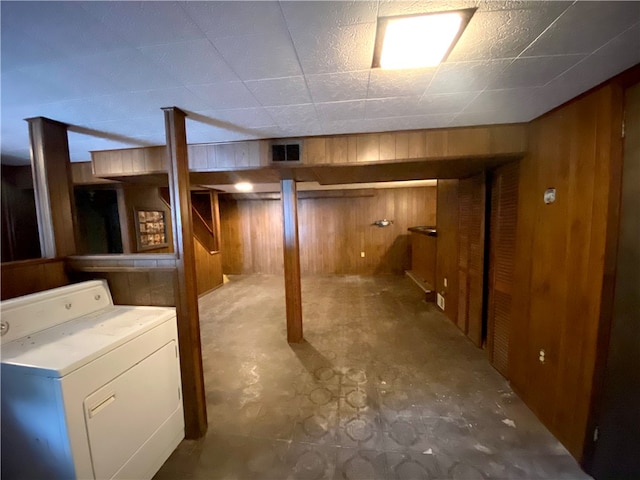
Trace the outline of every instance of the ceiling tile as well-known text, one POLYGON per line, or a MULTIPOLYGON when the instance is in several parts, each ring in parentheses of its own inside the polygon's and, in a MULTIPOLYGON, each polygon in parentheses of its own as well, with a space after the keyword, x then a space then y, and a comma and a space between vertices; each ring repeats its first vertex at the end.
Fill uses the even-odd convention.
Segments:
POLYGON ((635 65, 640 64, 640 23, 611 41, 605 46, 556 78, 544 87, 544 94, 541 99, 543 111, 547 111, 559 105, 568 99, 576 96, 635 65))
POLYGON ((524 111, 516 111, 512 110, 497 110, 477 112, 464 112, 455 117, 449 124, 450 127, 472 126, 481 124, 486 125, 512 123, 517 123, 530 120, 526 115, 523 115, 524 111))
POLYGON ((379 99, 366 100, 365 119, 399 116, 424 114, 423 108, 420 104, 420 96, 404 97, 379 99))
POLYGON ((238 80, 237 76, 207 38, 198 40, 143 47, 139 49, 144 56, 167 71, 172 77, 178 79, 185 85, 200 84, 238 80))
POLYGON ((490 60, 469 62, 451 63, 443 63, 438 69, 427 90, 426 94, 451 93, 469 91, 476 91, 485 89, 491 81, 499 76, 502 71, 510 64, 512 60, 503 59, 501 60, 490 60))
POLYGON ((280 106, 266 107, 267 111, 274 120, 278 126, 310 123, 318 123, 318 118, 314 104, 306 104, 304 105, 280 106))
POLYGON ((461 111, 472 101, 477 97, 480 92, 459 92, 461 93, 425 95, 420 99, 419 105, 422 111, 421 113, 429 115, 451 113, 457 113, 461 111))
POLYGON ((367 98, 369 99, 408 96, 418 96, 423 94, 429 85, 436 71, 436 68, 429 68, 398 70, 383 70, 378 68, 371 70, 367 98))
POLYGON ((341 26, 377 22, 377 1, 341 1, 337 2, 317 1, 307 1, 297 2, 285 1, 280 3, 287 23, 292 26, 305 25, 310 28, 326 28, 327 25, 336 25, 341 26))
POLYGON ((220 109, 243 108, 256 107, 260 106, 256 99, 242 82, 221 82, 201 85, 191 85, 187 88, 202 99, 205 105, 208 105, 212 109, 220 109))
POLYGON ((365 99, 367 95, 367 91, 370 73, 369 69, 361 71, 338 73, 311 75, 306 76, 308 86, 314 101, 318 103, 325 102, 365 99))
MULTIPOLYGON (((125 38, 130 45, 137 47, 192 40, 204 38, 204 34, 191 18, 185 13, 178 2, 112 1, 78 2, 85 10, 106 27, 112 36, 125 38)), ((62 19, 61 25, 66 25, 62 19)), ((71 4, 75 2, 64 2, 71 4)))
POLYGON ((571 5, 563 15, 538 39, 523 54, 527 56, 554 55, 577 53, 590 53, 619 34, 636 23, 640 22, 640 1, 580 1, 571 5))
POLYGON ((290 28, 296 51, 305 74, 314 74, 344 72, 370 69, 372 61, 376 27, 376 22, 356 25, 339 26, 327 25, 323 28, 309 28, 304 25, 290 25, 290 28))
POLYGON ((246 81, 245 84, 262 106, 268 106, 302 104, 311 103, 311 98, 308 92, 304 77, 300 76, 262 80, 246 81))
POLYGON ((47 48, 55 51, 62 52, 68 57, 93 54, 114 49, 127 47, 127 41, 108 29, 97 21, 83 9, 81 2, 2 2, 2 26, 8 25, 23 32, 26 37, 32 37, 36 39, 46 39, 47 48), (44 18, 46 21, 37 21, 44 18))
POLYGON ((527 116, 529 111, 537 111, 543 89, 541 88, 513 88, 515 89, 492 90, 486 90, 480 93, 465 109, 462 113, 465 115, 469 113, 476 113, 502 111, 511 115, 515 116, 523 114, 527 116))
POLYGON ((244 80, 275 78, 300 75, 302 72, 288 32, 284 27, 275 29, 268 33, 260 34, 249 34, 237 36, 218 38, 213 40, 216 48, 239 77, 244 80))
MULTIPOLYGON (((6 72, 10 70, 35 64, 50 62, 66 57, 67 53, 63 50, 59 50, 49 43, 40 39, 43 37, 26 34, 10 27, 4 25, 3 20, 1 29, 0 56, 2 64, 2 71, 6 72)), ((2 3, 3 7, 7 2, 2 3)))
POLYGON ((489 85, 491 90, 513 88, 542 86, 570 68, 584 58, 584 55, 563 55, 561 56, 539 57, 522 57, 515 60, 504 70, 500 76, 493 79, 489 85))
POLYGON ((167 71, 149 60, 137 49, 129 48, 73 59, 80 76, 86 74, 96 75, 108 79, 123 90, 128 91, 160 89, 181 86, 180 82, 167 71))
POLYGON ((259 107, 257 108, 231 109, 227 110, 206 110, 194 112, 197 114, 212 120, 213 121, 221 121, 244 126, 250 128, 254 128, 275 125, 275 122, 264 108, 259 107))
POLYGON ((364 118, 365 105, 366 101, 362 100, 350 101, 338 102, 322 103, 316 104, 316 107, 319 118, 324 122, 328 122, 344 120, 355 120, 364 118))
POLYGON ((479 10, 475 13, 456 45, 449 56, 447 61, 454 62, 518 57, 532 42, 567 8, 568 4, 564 2, 544 2, 544 6, 514 10, 487 11, 479 10))
POLYGON ((424 129, 439 128, 447 127, 454 118, 456 114, 448 113, 445 114, 423 115, 417 115, 401 117, 390 117, 377 119, 380 131, 399 130, 424 129))
POLYGON ((182 7, 192 19, 209 38, 214 39, 222 37, 250 34, 269 34, 275 29, 280 29, 285 27, 284 19, 278 2, 270 1, 189 1, 180 3, 182 7))
POLYGON ((474 0, 428 0, 408 1, 386 0, 381 0, 379 3, 378 16, 385 16, 411 15, 415 14, 435 12, 475 7, 478 2, 474 0))

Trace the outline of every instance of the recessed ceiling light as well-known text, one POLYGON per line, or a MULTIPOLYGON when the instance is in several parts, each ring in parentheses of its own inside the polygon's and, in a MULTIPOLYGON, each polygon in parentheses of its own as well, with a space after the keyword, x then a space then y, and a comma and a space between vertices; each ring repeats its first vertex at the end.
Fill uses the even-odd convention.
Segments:
POLYGON ((436 66, 442 62, 450 52, 474 13, 475 9, 460 10, 418 15, 387 17, 379 17, 373 63, 372 68, 393 69, 419 68, 436 66))
POLYGON ((237 190, 243 192, 248 192, 253 190, 253 186, 251 183, 247 182, 240 182, 235 184, 236 191, 237 190))

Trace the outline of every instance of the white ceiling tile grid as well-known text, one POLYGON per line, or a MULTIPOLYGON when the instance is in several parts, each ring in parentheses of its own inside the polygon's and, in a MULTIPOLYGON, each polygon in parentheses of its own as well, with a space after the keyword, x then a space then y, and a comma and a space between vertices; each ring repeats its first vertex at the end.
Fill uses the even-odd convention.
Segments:
POLYGON ((162 107, 175 105, 189 112, 188 141, 203 142, 441 127, 528 121, 640 62, 640 1, 576 1, 474 0, 375 1, 269 1, 247 2, 226 1, 0 2, 1 18, 1 149, 3 162, 29 163, 28 129, 24 117, 44 116, 73 125, 70 146, 72 161, 86 161, 91 150, 164 143, 162 107), (383 71, 371 67, 378 17, 452 10, 475 7, 475 14, 446 61, 438 67, 413 70, 383 71))

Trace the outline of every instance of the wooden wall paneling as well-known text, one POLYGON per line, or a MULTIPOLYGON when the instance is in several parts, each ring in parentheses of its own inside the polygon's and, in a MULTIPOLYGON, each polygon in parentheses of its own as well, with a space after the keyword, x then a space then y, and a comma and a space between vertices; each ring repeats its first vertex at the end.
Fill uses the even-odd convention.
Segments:
POLYGON ((437 187, 437 204, 436 225, 437 231, 436 254, 436 291, 445 298, 445 314, 453 323, 458 324, 459 292, 459 266, 458 262, 459 252, 459 180, 438 180, 437 187), (448 283, 445 287, 445 278, 448 283))
POLYGON ((1 300, 5 300, 62 286, 69 284, 69 280, 65 268, 64 259, 35 259, 7 263, 3 263, 0 269, 1 277, 1 300))
POLYGON ((167 149, 167 161, 169 168, 169 186, 171 197, 174 244, 177 261, 176 307, 177 311, 185 418, 185 438, 199 438, 205 435, 207 428, 206 402, 202 359, 198 303, 197 279, 191 216, 190 185, 188 164, 185 121, 186 115, 176 107, 164 108, 167 149))
MULTIPOLYGON (((167 223, 167 238, 168 246, 155 249, 151 251, 145 251, 148 253, 168 253, 173 251, 173 224, 170 206, 162 200, 159 187, 149 186, 141 184, 135 184, 133 185, 123 185, 124 199, 125 206, 122 210, 127 217, 127 228, 122 230, 123 239, 127 231, 130 251, 137 252, 135 217, 135 209, 140 208, 154 210, 161 210, 165 212, 165 219, 167 223)), ((123 251, 124 249, 124 238, 123 240, 123 251)), ((119 213, 121 213, 119 204, 119 213)))
POLYGON ((409 134, 406 132, 395 132, 396 141, 396 145, 395 149, 396 153, 396 159, 400 160, 401 159, 409 159, 409 134))
POLYGON ((396 141, 394 133, 381 133, 379 136, 379 160, 396 160, 396 141))
MULTIPOLYGON (((640 440, 640 433, 637 427, 640 423, 639 411, 636 407, 640 401, 640 377, 636 366, 640 363, 640 351, 637 347, 640 342, 640 324, 636 313, 640 311, 640 225, 638 214, 640 207, 640 82, 625 91, 624 114, 625 128, 622 179, 618 178, 617 169, 612 169, 612 185, 621 180, 622 192, 617 267, 614 274, 615 290, 611 307, 612 322, 606 369, 603 373, 603 394, 602 403, 593 409, 594 418, 589 421, 588 432, 597 426, 599 430, 599 439, 585 454, 589 461, 586 471, 596 478, 634 478, 640 476, 640 460, 635 452, 640 440)), ((602 291, 606 288, 606 276, 610 267, 605 261, 605 284, 602 291)), ((602 314, 606 315, 607 306, 603 306, 602 314)))
POLYGON ((135 155, 134 150, 128 149, 124 149, 126 150, 121 150, 121 171, 127 173, 134 173, 133 164, 133 159, 135 155))
POLYGON ((148 147, 143 149, 145 158, 145 172, 163 172, 167 171, 167 162, 165 154, 165 148, 163 145, 158 147, 148 147))
POLYGON ((301 289, 300 258, 299 250, 296 184, 293 180, 283 179, 281 183, 283 230, 283 243, 286 311, 287 323, 287 342, 292 343, 299 343, 303 341, 302 294, 301 289))
POLYGON ((458 229, 459 233, 458 242, 459 249, 458 264, 459 296, 458 294, 458 317, 456 323, 461 330, 466 334, 468 333, 469 299, 469 280, 470 242, 470 231, 472 204, 472 182, 468 179, 459 181, 459 198, 458 229))
POLYGON ((468 289, 468 306, 467 335, 477 347, 481 347, 483 342, 484 272, 485 237, 485 212, 486 208, 485 175, 481 174, 468 179, 471 183, 471 204, 469 230, 468 289))
MULTIPOLYGON (((132 234, 129 219, 130 214, 129 211, 130 210, 127 206, 126 195, 123 185, 119 185, 116 190, 118 213, 120 228, 123 253, 126 254, 132 253, 134 249, 131 242, 132 234)), ((135 245, 135 238, 134 243, 135 245)))
POLYGON ((517 223, 519 165, 516 161, 495 170, 492 175, 491 196, 490 246, 488 298, 487 315, 487 347, 491 363, 502 375, 508 378, 509 374, 509 337, 511 325, 511 317, 513 274, 515 258, 515 246, 517 223))
POLYGON ((367 162, 378 161, 380 156, 379 149, 379 134, 362 134, 357 136, 357 162, 367 162))
POLYGON ((460 156, 484 154, 491 153, 491 131, 493 127, 470 127, 466 128, 458 128, 450 129, 447 134, 447 156, 460 156))
POLYGON ((28 119, 31 150, 31 160, 34 182, 34 187, 42 257, 50 258, 61 257, 76 253, 76 235, 75 212, 73 189, 73 182, 71 170, 66 125, 43 117, 37 117, 28 119))
POLYGON ((232 143, 234 152, 234 161, 233 166, 241 168, 243 167, 247 167, 250 165, 249 152, 249 147, 247 142, 237 142, 233 144, 232 143))
POLYGON ((446 129, 440 129, 436 130, 429 130, 425 131, 426 149, 425 155, 429 157, 446 157, 448 150, 448 137, 446 129))
POLYGON ((208 149, 206 145, 199 144, 195 145, 188 145, 188 155, 189 167, 190 171, 207 171, 208 161, 207 155, 208 149))
POLYGON ((303 140, 303 159, 304 163, 313 164, 319 164, 326 163, 326 141, 325 137, 310 137, 303 140))
POLYGON ((345 163, 348 161, 349 153, 349 138, 344 135, 340 136, 328 137, 326 140, 326 163, 345 163))
POLYGON ((131 171, 135 173, 143 173, 146 168, 146 151, 143 149, 136 149, 132 151, 131 166, 131 171))
POLYGON ((105 184, 112 184, 117 183, 112 180, 105 179, 94 176, 93 171, 93 163, 89 161, 87 162, 77 162, 71 163, 72 179, 74 185, 82 185, 105 184))
MULTIPOLYGON (((301 270, 303 274, 326 273, 349 274, 402 274, 410 265, 408 233, 406 229, 411 226, 435 224, 436 194, 434 186, 402 189, 356 190, 329 192, 300 192, 298 205, 301 270), (387 228, 380 228, 370 225, 373 221, 386 217, 395 221, 387 228), (301 193, 331 193, 331 195, 309 196, 301 193), (360 257, 360 251, 365 251, 365 258, 360 257)), ((225 273, 258 273, 281 274, 282 270, 281 217, 278 202, 271 200, 234 200, 231 195, 220 195, 221 234, 224 268, 225 273)))
POLYGON ((529 139, 530 152, 521 163, 512 322, 509 357, 511 383, 522 398, 579 461, 583 461, 585 448, 590 447, 593 430, 589 418, 594 403, 601 339, 608 327, 602 316, 608 283, 607 259, 612 257, 610 231, 615 221, 619 196, 616 180, 620 159, 619 153, 622 106, 618 88, 611 84, 606 84, 532 122, 529 139), (545 188, 556 187, 556 201, 546 206, 542 200, 545 188), (544 362, 538 359, 540 349, 545 351, 544 362))
POLYGON ((408 133, 408 158, 414 159, 417 158, 422 158, 426 157, 427 150, 426 149, 426 136, 425 131, 412 131, 408 133))

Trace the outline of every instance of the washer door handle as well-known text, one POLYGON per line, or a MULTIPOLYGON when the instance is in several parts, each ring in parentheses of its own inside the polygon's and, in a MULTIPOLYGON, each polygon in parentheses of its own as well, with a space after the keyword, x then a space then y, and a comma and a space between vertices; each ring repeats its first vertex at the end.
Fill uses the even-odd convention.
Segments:
POLYGON ((90 408, 88 414, 89 412, 89 418, 93 418, 95 416, 111 404, 116 401, 116 395, 114 393, 96 405, 90 408))

